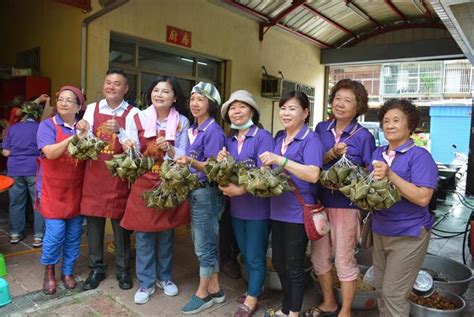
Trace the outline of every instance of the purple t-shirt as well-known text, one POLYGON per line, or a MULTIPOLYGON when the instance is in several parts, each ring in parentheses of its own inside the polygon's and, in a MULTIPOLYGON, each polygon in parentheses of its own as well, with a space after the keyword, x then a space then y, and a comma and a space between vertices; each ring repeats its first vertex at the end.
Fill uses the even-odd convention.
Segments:
MULTIPOLYGON (((37 135, 37 145, 39 150, 40 150, 45 146, 57 143, 56 142, 56 129, 53 123, 50 119, 46 119, 39 124, 37 135)), ((62 132, 66 135, 70 136, 76 133, 75 127, 70 127, 66 125, 59 115, 55 115, 54 119, 61 128, 62 132)), ((41 178, 42 173, 41 170, 41 166, 40 166, 36 186, 38 192, 40 192, 42 183, 41 178)))
MULTIPOLYGON (((358 124, 356 118, 344 129, 339 142, 347 144, 347 150, 346 157, 356 165, 367 166, 371 163, 371 158, 375 148, 375 140, 372 134, 365 128, 358 124)), ((320 190, 318 191, 321 200, 324 206, 330 208, 358 208, 352 204, 350 200, 337 190, 327 189, 318 183, 320 190)), ((335 139, 332 130, 336 124, 336 120, 328 120, 318 124, 315 130, 319 137, 323 146, 323 154, 328 151, 335 145, 335 139)), ((323 165, 323 170, 327 170, 339 160, 335 159, 323 165)))
MULTIPOLYGON (((186 154, 198 161, 204 162, 212 156, 216 157, 219 151, 223 148, 225 141, 225 136, 222 129, 213 118, 209 117, 204 123, 198 126, 195 122, 188 131, 188 144, 186 154), (192 141, 194 137, 194 143, 192 141), (193 134, 197 133, 197 135, 193 134)), ((203 172, 199 172, 194 169, 191 169, 193 173, 198 173, 199 179, 202 182, 207 182, 207 178, 203 172)))
MULTIPOLYGON (((305 125, 297 134, 293 141, 289 144, 284 156, 290 160, 306 165, 311 165, 321 167, 323 163, 323 151, 321 143, 316 133, 312 131, 305 125)), ((293 192, 285 192, 284 194, 271 197, 271 214, 270 218, 274 220, 292 223, 303 223, 303 208, 293 192)), ((306 204, 314 204, 316 201, 317 188, 316 184, 307 182, 300 179, 289 173, 292 181, 298 189, 306 204)), ((279 131, 275 137, 275 142, 274 153, 281 155, 281 149, 282 143, 286 135, 286 131, 279 131)))
MULTIPOLYGON (((422 228, 430 229, 434 221, 433 217, 429 212, 428 206, 423 207, 415 204, 402 197, 401 201, 395 204, 390 208, 374 212, 372 220, 372 230, 378 234, 388 236, 407 236, 418 237, 422 228)), ((405 180, 417 186, 435 189, 437 185, 437 181, 438 173, 437 166, 429 152, 423 148, 415 146, 411 138, 408 142, 396 149, 396 155, 391 166, 392 171, 405 180)), ((373 160, 386 162, 382 155, 382 153, 387 151, 387 146, 383 146, 376 149, 373 156, 373 160)), ((374 168, 371 164, 370 169, 374 168)))
MULTIPOLYGON (((245 137, 240 154, 238 152, 238 143, 235 135, 227 137, 225 144, 227 150, 236 161, 245 163, 250 168, 260 167, 261 163, 259 155, 266 151, 273 151, 273 137, 269 132, 254 125, 249 130, 245 137)), ((270 213, 270 199, 256 197, 247 193, 243 195, 230 198, 230 212, 233 217, 246 220, 258 220, 269 219, 270 213)))
POLYGON ((29 120, 19 122, 8 129, 3 144, 3 148, 10 151, 7 162, 7 176, 36 176, 36 160, 39 155, 36 139, 39 123, 32 119, 27 119, 29 120))

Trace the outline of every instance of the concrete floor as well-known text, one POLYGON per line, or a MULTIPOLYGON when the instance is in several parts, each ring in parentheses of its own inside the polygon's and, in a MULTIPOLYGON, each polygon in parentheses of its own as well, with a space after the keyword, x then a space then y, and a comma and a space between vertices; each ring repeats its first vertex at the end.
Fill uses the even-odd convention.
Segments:
MULTIPOLYGON (((133 290, 123 291, 118 287, 113 268, 113 255, 107 252, 106 257, 110 266, 106 280, 102 282, 97 290, 79 293, 60 289, 54 297, 43 296, 41 292, 43 273, 43 267, 39 264, 40 250, 32 248, 31 227, 27 238, 17 245, 10 245, 8 239, 8 222, 5 209, 0 205, 0 252, 5 255, 9 274, 5 278, 9 284, 13 303, 0 308, 0 316, 149 316, 181 316, 180 310, 194 292, 198 284, 198 265, 189 233, 176 237, 175 244, 173 274, 180 291, 179 296, 167 297, 159 289, 146 305, 136 305, 132 300, 137 287, 136 279, 133 290)), ((443 204, 438 204, 437 219, 444 218, 437 228, 447 231, 463 231, 471 210, 462 206, 457 197, 449 197, 443 204)), ((245 291, 246 285, 243 279, 230 279, 221 273, 221 285, 228 299, 222 304, 214 306, 197 316, 232 316, 237 307, 236 298, 245 291)), ((433 235, 428 252, 448 257, 462 263, 462 236, 448 239, 439 239, 433 235)), ((80 256, 75 271, 77 277, 83 281, 89 273, 87 265, 87 245, 83 234, 80 256)), ((271 291, 268 297, 260 303, 261 307, 256 316, 262 316, 265 308, 274 307, 280 303, 280 291, 271 291)), ((311 308, 321 300, 318 288, 310 286, 306 290, 306 294, 303 309, 311 308)), ((474 316, 474 282, 464 296, 469 307, 465 310, 463 316, 474 316)), ((379 315, 376 309, 369 311, 354 311, 353 316, 370 317, 379 315)), ((367 262, 370 256, 365 250, 361 256, 361 262, 367 262)), ((468 266, 473 265, 469 254, 468 266)))

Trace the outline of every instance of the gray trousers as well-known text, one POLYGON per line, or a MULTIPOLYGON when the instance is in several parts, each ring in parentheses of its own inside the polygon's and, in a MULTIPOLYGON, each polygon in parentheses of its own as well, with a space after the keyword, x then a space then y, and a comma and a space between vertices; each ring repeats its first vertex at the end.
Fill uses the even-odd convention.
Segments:
MULTIPOLYGON (((87 216, 87 235, 89 247, 89 267, 90 269, 99 273, 105 273, 107 269, 107 265, 104 261, 104 238, 105 224, 107 218, 87 216)), ((119 224, 121 219, 111 219, 113 231, 115 247, 116 275, 120 275, 126 273, 130 273, 130 231, 123 229, 119 224)))

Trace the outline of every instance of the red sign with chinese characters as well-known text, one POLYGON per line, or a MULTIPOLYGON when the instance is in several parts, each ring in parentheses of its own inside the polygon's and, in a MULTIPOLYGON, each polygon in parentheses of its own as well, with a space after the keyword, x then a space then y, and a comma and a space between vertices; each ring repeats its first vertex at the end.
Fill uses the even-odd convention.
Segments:
POLYGON ((167 38, 166 40, 167 42, 191 48, 192 44, 192 33, 189 31, 184 30, 171 26, 167 26, 166 33, 167 38))

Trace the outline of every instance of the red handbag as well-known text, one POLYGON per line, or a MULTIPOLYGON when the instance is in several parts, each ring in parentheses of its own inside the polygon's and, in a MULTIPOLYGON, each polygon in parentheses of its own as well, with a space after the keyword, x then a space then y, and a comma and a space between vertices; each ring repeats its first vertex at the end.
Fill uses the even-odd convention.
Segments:
POLYGON ((304 224, 305 230, 309 240, 314 241, 318 240, 330 232, 330 226, 327 214, 323 205, 319 201, 315 204, 306 204, 298 189, 293 184, 293 191, 296 197, 299 202, 303 207, 304 215, 304 224))

